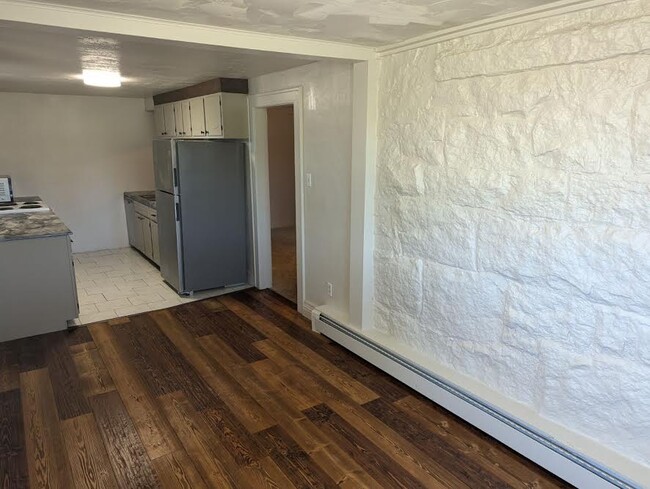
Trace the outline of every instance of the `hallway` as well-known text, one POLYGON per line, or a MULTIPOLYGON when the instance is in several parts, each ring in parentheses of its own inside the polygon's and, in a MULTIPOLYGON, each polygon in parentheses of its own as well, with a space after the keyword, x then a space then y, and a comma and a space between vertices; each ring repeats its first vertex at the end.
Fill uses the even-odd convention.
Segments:
POLYGON ((275 292, 294 303, 297 303, 297 276, 296 253, 296 231, 294 227, 272 228, 272 288, 275 292))

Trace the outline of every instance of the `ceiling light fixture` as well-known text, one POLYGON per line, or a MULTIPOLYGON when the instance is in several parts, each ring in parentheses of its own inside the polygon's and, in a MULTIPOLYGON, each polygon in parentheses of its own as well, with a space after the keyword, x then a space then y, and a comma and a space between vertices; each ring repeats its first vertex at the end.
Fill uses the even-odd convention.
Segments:
POLYGON ((82 72, 82 77, 85 85, 100 87, 115 88, 121 86, 122 79, 120 73, 116 71, 92 70, 83 69, 82 72))

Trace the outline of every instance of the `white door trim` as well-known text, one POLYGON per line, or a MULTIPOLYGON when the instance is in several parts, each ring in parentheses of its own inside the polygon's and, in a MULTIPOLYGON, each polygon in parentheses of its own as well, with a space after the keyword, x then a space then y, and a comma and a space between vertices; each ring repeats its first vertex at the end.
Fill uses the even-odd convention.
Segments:
POLYGON ((258 94, 250 96, 251 146, 251 159, 253 190, 253 227, 255 286, 261 289, 269 288, 272 284, 270 205, 268 154, 267 108, 277 106, 292 105, 294 116, 295 186, 297 272, 297 307, 299 312, 303 314, 304 298, 304 213, 303 158, 303 97, 302 86, 284 90, 258 94))

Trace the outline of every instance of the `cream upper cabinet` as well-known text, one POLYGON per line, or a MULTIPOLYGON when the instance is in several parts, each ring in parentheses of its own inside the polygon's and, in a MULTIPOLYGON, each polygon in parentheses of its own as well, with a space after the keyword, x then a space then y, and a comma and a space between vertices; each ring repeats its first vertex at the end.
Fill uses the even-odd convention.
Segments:
POLYGON ((166 136, 164 111, 163 106, 159 105, 154 107, 154 128, 156 137, 162 137, 166 136))
POLYGON ((191 135, 191 130, 190 109, 188 100, 184 100, 173 103, 174 112, 174 116, 176 131, 176 136, 180 136, 185 137, 191 135))
POLYGON ((162 105, 164 113, 165 127, 165 136, 169 137, 173 137, 177 135, 174 111, 173 104, 169 103, 171 104, 166 104, 162 105))
MULTIPOLYGON (((249 135, 248 114, 248 96, 245 94, 229 93, 219 93, 221 104, 222 130, 222 137, 230 139, 248 139, 249 135)), ((207 116, 206 118, 206 126, 207 124, 207 116)))
POLYGON ((176 131, 176 136, 184 136, 184 130, 182 114, 181 102, 174 102, 171 104, 173 107, 174 116, 174 120, 176 131))
POLYGON ((190 109, 191 117, 192 136, 205 136, 205 124, 204 101, 204 97, 199 97, 188 100, 190 109))
POLYGON ((204 101, 205 127, 205 135, 210 136, 222 136, 223 134, 221 102, 221 94, 214 94, 203 97, 204 101))
POLYGON ((244 139, 248 139, 249 135, 248 120, 248 98, 247 94, 222 93, 217 93, 157 106, 154 107, 154 115, 156 135, 166 137, 190 137, 244 139))
POLYGON ((189 100, 184 100, 180 102, 182 118, 183 130, 183 136, 192 136, 192 123, 191 118, 190 105, 189 100))

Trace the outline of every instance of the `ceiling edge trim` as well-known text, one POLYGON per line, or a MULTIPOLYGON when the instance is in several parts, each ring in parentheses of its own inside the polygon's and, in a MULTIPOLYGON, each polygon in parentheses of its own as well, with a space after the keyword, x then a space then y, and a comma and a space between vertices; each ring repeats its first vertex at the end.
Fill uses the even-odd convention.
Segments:
POLYGON ((419 36, 399 42, 377 48, 378 57, 383 57, 423 47, 466 36, 518 24, 565 14, 625 1, 626 0, 560 0, 560 1, 508 14, 461 25, 419 36))
POLYGON ((223 27, 195 24, 162 19, 74 7, 62 6, 36 2, 9 0, 0 0, 0 20, 11 21, 63 28, 75 29, 113 34, 200 44, 278 53, 359 61, 363 61, 376 58, 376 48, 359 45, 291 36, 277 35, 223 27))

